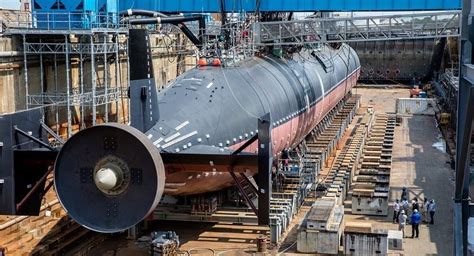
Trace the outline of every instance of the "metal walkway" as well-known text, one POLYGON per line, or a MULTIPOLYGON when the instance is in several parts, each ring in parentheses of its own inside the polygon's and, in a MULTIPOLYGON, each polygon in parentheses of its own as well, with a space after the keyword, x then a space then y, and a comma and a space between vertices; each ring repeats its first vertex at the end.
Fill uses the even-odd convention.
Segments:
POLYGON ((254 44, 259 45, 293 45, 310 44, 318 42, 325 42, 329 43, 342 42, 375 41, 409 39, 439 38, 444 37, 458 37, 460 34, 459 29, 460 11, 449 11, 445 12, 438 12, 415 14, 389 15, 365 17, 339 18, 308 18, 303 20, 291 21, 267 22, 259 22, 255 23, 253 28, 254 36, 254 44))

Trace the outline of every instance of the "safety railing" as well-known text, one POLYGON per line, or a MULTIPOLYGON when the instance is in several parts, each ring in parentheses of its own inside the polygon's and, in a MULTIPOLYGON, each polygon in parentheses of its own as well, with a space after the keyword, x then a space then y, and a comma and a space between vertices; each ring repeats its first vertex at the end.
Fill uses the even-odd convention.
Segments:
POLYGON ((30 30, 37 31, 39 30, 49 32, 47 31, 70 30, 113 30, 125 28, 128 26, 120 21, 118 14, 114 13, 103 14, 99 14, 91 12, 59 12, 17 12, 14 14, 10 15, 8 20, 3 20, 3 24, 6 33, 24 32, 28 32, 30 30))
POLYGON ((298 45, 319 42, 343 42, 366 41, 391 40, 408 39, 454 37, 459 36, 459 29, 460 11, 446 11, 444 12, 420 13, 414 14, 410 13, 397 15, 389 15, 362 17, 336 18, 314 18, 310 17, 304 20, 269 22, 256 22, 253 27, 254 33, 254 44, 259 45, 298 45))
POLYGON ((71 43, 67 44, 63 43, 47 43, 43 42, 39 43, 25 43, 25 53, 30 54, 67 54, 65 53, 74 54, 80 54, 78 53, 87 54, 91 54, 110 53, 114 53, 118 50, 125 52, 126 46, 121 43, 118 45, 112 42, 105 43, 92 43, 94 44, 86 43, 71 43))
POLYGON ((37 94, 30 94, 27 99, 28 105, 33 106, 39 106, 53 104, 51 105, 64 106, 72 105, 79 106, 77 105, 91 106, 94 102, 96 106, 115 102, 119 99, 126 96, 127 88, 117 87, 109 87, 106 92, 105 88, 98 88, 93 92, 90 88, 86 91, 81 93, 79 88, 72 89, 70 93, 64 92, 54 92, 48 93, 48 92, 37 94))

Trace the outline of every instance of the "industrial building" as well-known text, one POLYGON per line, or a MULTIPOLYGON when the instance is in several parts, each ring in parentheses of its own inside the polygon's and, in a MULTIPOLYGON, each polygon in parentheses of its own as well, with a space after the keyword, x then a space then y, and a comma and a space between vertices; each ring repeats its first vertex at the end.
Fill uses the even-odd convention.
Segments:
POLYGON ((9 0, 0 2, 0 255, 282 255, 286 254, 345 255, 472 255, 470 185, 474 79, 472 60, 472 4, 470 0, 285 1, 281 0, 177 0, 9 0))

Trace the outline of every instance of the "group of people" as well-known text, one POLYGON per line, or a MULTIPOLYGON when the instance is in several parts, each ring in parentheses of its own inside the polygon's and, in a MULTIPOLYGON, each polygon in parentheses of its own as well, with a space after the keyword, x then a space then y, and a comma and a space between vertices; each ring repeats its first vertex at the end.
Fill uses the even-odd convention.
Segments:
POLYGON ((421 206, 417 198, 414 198, 411 203, 411 207, 407 197, 407 193, 406 188, 403 188, 402 193, 401 200, 397 199, 394 204, 393 207, 394 212, 393 217, 393 223, 399 223, 399 230, 403 232, 403 237, 405 237, 405 227, 407 223, 411 224, 412 228, 412 234, 411 238, 419 238, 419 226, 422 221, 426 222, 424 223, 434 224, 434 216, 437 210, 437 206, 434 199, 429 200, 426 198, 421 206))

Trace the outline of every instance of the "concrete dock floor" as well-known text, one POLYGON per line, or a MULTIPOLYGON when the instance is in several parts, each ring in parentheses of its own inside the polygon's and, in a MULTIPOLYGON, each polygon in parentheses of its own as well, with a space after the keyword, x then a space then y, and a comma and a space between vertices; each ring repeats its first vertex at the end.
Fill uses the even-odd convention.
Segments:
MULTIPOLYGON (((441 135, 436 126, 436 122, 433 116, 413 115, 415 116, 404 116, 401 124, 395 128, 391 175, 390 182, 391 189, 390 193, 391 202, 400 197, 402 187, 406 186, 410 192, 409 195, 410 199, 416 197, 433 199, 437 202, 438 210, 435 216, 435 225, 421 224, 420 229, 420 237, 416 239, 406 238, 404 244, 404 251, 399 253, 406 255, 453 255, 453 203, 452 199, 454 192, 454 172, 446 162, 449 158, 447 154, 442 152, 433 146, 441 135)), ((362 99, 363 105, 371 100, 376 111, 395 112, 393 101, 395 97, 408 97, 408 91, 404 89, 358 89, 358 93, 363 95, 362 99)), ((345 216, 346 221, 360 220, 373 222, 375 227, 397 229, 397 225, 391 223, 393 211, 390 211, 389 216, 384 218, 359 216, 349 214, 345 216)), ((411 236, 411 225, 405 229, 406 235, 411 236)))

